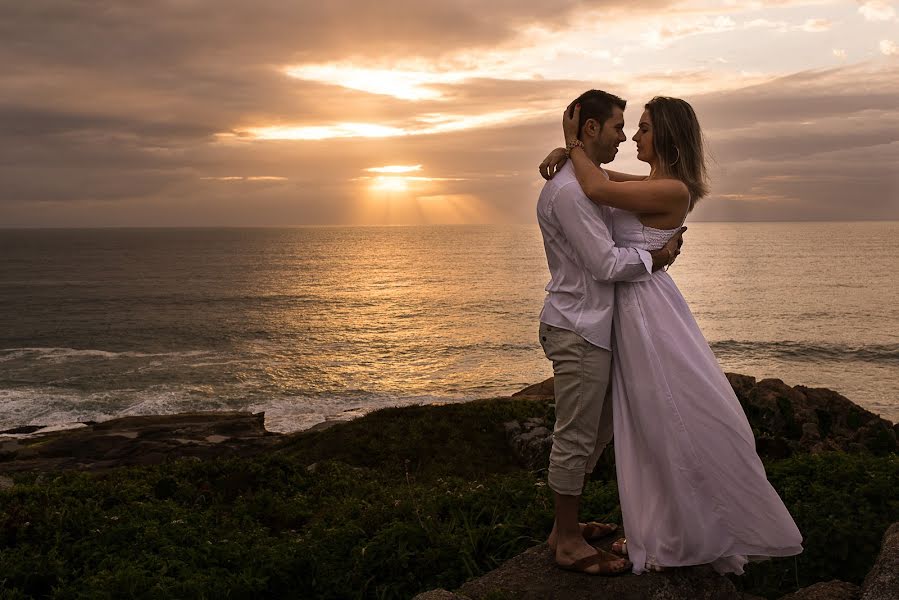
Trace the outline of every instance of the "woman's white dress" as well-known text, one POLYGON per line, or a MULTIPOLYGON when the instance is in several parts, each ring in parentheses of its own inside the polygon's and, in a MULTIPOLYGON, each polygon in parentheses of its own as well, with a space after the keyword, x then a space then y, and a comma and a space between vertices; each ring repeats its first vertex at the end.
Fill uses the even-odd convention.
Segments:
MULTIPOLYGON (((798 555, 802 550, 802 536, 775 489, 769 484, 745 413, 674 281, 665 271, 657 271, 649 281, 616 284, 613 375, 614 442, 621 507, 629 557, 635 573, 641 573, 648 563, 663 566, 681 566, 711 563, 717 571, 741 573, 749 558, 798 555)), ((643 226, 633 213, 612 208, 615 245, 653 250, 662 247, 676 230, 659 230, 643 226)))

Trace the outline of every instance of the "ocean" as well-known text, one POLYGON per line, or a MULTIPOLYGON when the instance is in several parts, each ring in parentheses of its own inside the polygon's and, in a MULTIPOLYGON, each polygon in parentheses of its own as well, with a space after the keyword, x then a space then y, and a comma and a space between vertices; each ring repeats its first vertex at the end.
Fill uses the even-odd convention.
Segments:
MULTIPOLYGON (((0 430, 30 424, 63 427, 82 420, 100 421, 120 416, 218 410, 265 411, 267 429, 282 432, 298 431, 327 420, 345 420, 384 406, 453 402, 509 394, 552 375, 537 340, 538 319, 548 273, 537 225, 259 229, 1 230, 0 244, 0 430)), ((853 222, 849 223, 690 223, 683 252, 671 271, 724 370, 836 390, 862 406, 895 422, 899 417, 899 287, 893 264, 899 253, 899 222, 853 222)))

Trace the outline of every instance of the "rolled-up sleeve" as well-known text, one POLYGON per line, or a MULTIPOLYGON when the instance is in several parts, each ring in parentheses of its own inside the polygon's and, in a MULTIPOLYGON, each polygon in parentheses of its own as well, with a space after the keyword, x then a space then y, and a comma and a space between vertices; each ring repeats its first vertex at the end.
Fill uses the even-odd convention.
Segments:
POLYGON ((610 233, 597 208, 581 193, 577 181, 560 187, 552 203, 553 211, 567 239, 584 267, 595 280, 607 282, 624 281, 634 282, 648 280, 652 275, 652 257, 648 251, 641 249, 616 247, 610 233))

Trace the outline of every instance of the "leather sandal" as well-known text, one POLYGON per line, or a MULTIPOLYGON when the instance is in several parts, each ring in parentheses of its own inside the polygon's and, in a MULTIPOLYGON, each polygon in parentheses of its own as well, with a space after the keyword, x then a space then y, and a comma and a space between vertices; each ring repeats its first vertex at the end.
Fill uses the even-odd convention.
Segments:
POLYGON ((564 565, 556 563, 558 567, 564 570, 583 573, 589 575, 619 575, 629 572, 632 567, 630 561, 621 558, 599 549, 597 549, 596 553, 582 558, 569 565, 564 565), (598 572, 591 572, 586 570, 594 565, 599 565, 598 572), (620 561, 624 561, 621 567, 612 567, 611 563, 620 561))
MULTIPOLYGON (((617 554, 626 557, 628 556, 627 547, 627 542, 626 538, 620 538, 611 544, 611 550, 617 554)), ((661 572, 667 569, 666 567, 649 562, 645 562, 645 570, 655 572, 661 572)))
POLYGON ((626 538, 622 537, 614 541, 611 546, 611 550, 617 554, 624 556, 628 556, 627 547, 627 542, 626 538))

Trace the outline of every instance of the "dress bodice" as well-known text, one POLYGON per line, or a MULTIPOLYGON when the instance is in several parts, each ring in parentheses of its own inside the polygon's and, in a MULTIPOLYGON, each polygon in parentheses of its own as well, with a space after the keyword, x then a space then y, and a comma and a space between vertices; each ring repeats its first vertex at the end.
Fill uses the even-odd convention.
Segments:
POLYGON ((646 226, 642 224, 636 214, 622 209, 611 208, 612 220, 612 233, 616 246, 642 249, 650 251, 660 249, 677 232, 680 227, 672 229, 658 229, 646 226))

